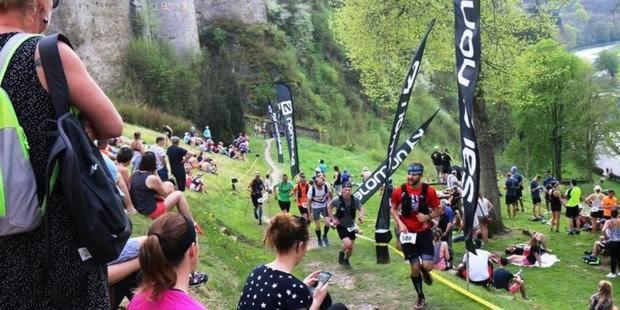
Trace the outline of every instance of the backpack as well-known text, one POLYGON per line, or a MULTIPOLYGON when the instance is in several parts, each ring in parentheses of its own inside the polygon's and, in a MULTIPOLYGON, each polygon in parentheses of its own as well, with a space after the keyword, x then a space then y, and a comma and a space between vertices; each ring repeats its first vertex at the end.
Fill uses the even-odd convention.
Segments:
MULTIPOLYGON (((0 210, 0 237, 31 231, 40 225, 44 209, 45 200, 40 206, 38 197, 36 179, 29 158, 29 145, 24 130, 19 123, 10 98, 4 89, 0 89, 0 210)), ((12 36, 0 51, 0 85, 4 77, 11 59, 16 50, 28 39, 36 35, 19 33, 12 36)))
MULTIPOLYGON (((71 46, 69 41, 62 35, 55 34, 42 39, 39 44, 41 59, 57 119, 58 136, 50 152, 48 159, 48 172, 52 171, 62 185, 64 201, 71 221, 75 227, 80 242, 78 251, 83 262, 92 258, 91 262, 106 263, 118 257, 131 234, 131 224, 124 210, 122 201, 101 154, 87 135, 79 119, 69 110, 69 95, 67 82, 62 65, 58 48, 59 39, 71 46)), ((51 193, 52 188, 47 188, 47 196, 51 193)))
MULTIPOLYGON (((413 211, 411 197, 408 192, 406 188, 406 184, 402 184, 401 187, 402 194, 401 213, 405 218, 411 216, 413 211)), ((429 214, 430 212, 426 199, 429 185, 425 183, 422 183, 422 189, 419 203, 418 208, 418 212, 424 214, 429 214)))
MULTIPOLYGON (((338 200, 339 198, 339 205, 337 210, 335 216, 339 219, 343 218, 346 214, 346 207, 343 196, 339 194, 338 200)), ((356 204, 355 197, 351 195, 351 209, 350 214, 352 219, 355 220, 356 216, 356 204)))

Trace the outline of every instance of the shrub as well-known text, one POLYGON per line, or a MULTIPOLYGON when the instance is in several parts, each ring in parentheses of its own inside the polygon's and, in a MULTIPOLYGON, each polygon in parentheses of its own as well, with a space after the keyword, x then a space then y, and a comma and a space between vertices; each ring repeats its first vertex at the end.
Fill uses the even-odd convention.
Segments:
POLYGON ((127 102, 116 100, 114 104, 125 122, 145 127, 159 132, 163 132, 163 125, 169 125, 173 130, 175 135, 182 137, 183 133, 189 130, 193 123, 183 118, 163 112, 156 108, 150 107, 144 104, 140 104, 135 102, 127 102))

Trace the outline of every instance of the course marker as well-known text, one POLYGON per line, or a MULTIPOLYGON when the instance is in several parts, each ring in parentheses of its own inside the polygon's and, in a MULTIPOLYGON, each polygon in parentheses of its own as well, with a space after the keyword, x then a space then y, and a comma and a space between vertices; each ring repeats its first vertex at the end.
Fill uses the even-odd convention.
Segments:
MULTIPOLYGON (((489 302, 456 284, 452 282, 446 278, 442 276, 437 272, 431 271, 435 279, 447 286, 459 292, 467 297, 484 306, 489 309, 498 310, 503 309, 489 302)), ((365 236, 358 234, 356 236, 362 239, 369 241, 376 242, 375 240, 365 236)), ((392 249, 402 257, 404 258, 404 254, 402 252, 390 245, 387 246, 392 249)))

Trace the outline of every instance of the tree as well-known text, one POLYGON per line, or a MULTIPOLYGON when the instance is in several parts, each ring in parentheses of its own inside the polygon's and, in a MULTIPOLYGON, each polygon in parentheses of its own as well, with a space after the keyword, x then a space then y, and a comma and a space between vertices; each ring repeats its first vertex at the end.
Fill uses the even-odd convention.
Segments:
POLYGON ((617 52, 610 50, 603 50, 598 56, 594 63, 596 68, 601 71, 605 71, 613 78, 615 78, 620 62, 617 52))

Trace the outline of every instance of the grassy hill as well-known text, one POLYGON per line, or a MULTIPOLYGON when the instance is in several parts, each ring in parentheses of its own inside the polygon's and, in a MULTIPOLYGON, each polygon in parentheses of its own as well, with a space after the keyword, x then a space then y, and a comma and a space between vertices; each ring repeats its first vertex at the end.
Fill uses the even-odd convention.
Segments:
MULTIPOLYGON (((234 161, 222 156, 214 156, 221 170, 220 176, 205 175, 208 194, 187 193, 192 211, 205 230, 204 234, 199 236, 201 251, 200 270, 210 274, 210 282, 192 293, 211 309, 234 309, 246 277, 255 266, 273 260, 273 254, 261 245, 265 227, 256 225, 249 204, 249 193, 245 189, 255 170, 265 173, 268 169, 263 157, 264 141, 258 137, 251 140, 251 148, 259 157, 250 156, 250 161, 244 162, 234 161), (236 177, 240 179, 237 193, 231 190, 231 177, 236 177)), ((358 239, 352 259, 353 270, 346 270, 337 265, 337 236, 335 232, 330 232, 331 247, 316 248, 311 243, 311 248, 296 274, 301 277, 319 268, 335 273, 330 285, 330 292, 335 300, 344 302, 353 309, 398 309, 411 308, 416 298, 408 277, 408 267, 396 253, 391 252, 392 264, 380 265, 375 264, 374 243, 358 239)), ((515 300, 506 293, 471 286, 470 291, 504 309, 554 309, 583 308, 589 296, 595 291, 597 282, 609 271, 607 267, 594 268, 583 263, 581 259, 584 250, 589 250, 595 237, 587 233, 569 238, 565 233, 552 233, 550 246, 561 261, 549 269, 528 268, 523 271, 531 301, 523 301, 520 297, 515 300)), ((306 139, 299 139, 299 154, 303 170, 311 171, 323 158, 330 167, 329 176, 334 164, 358 174, 365 165, 374 170, 378 162, 369 155, 320 144, 306 139)), ((480 305, 436 281, 431 287, 425 290, 431 309, 481 309, 480 305)), ((529 214, 523 215, 519 213, 517 220, 505 220, 506 225, 513 229, 509 235, 493 237, 487 249, 494 252, 501 252, 509 244, 527 242, 527 237, 522 235, 521 229, 548 232, 548 226, 528 220, 529 214)), ((364 236, 372 238, 379 197, 374 197, 365 205, 367 217, 362 227, 364 236)), ((141 131, 147 144, 152 144, 158 133, 127 124, 124 135, 128 136, 137 130, 141 131)), ((134 235, 145 234, 151 221, 139 215, 133 215, 134 235)), ((420 160, 430 167, 428 155, 416 150, 409 159, 420 160)), ((265 215, 271 216, 280 211, 272 198, 266 206, 265 215)), ((441 274, 461 287, 466 287, 465 282, 447 273, 441 274)), ((463 243, 455 243, 456 260, 463 255, 463 243)), ((404 180, 404 173, 400 170, 395 179, 396 185, 404 180)), ((583 185, 584 193, 590 192, 591 186, 583 185)), ((272 157, 275 161, 275 148, 271 147, 272 157)), ((282 171, 287 172, 288 166, 281 166, 282 171)), ((563 217, 562 228, 568 224, 563 217)), ((616 287, 615 293, 620 295, 620 290, 616 287)), ((512 271, 519 269, 511 266, 512 271)))

